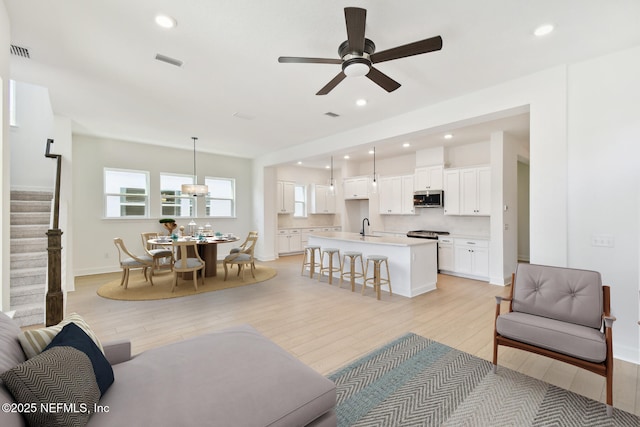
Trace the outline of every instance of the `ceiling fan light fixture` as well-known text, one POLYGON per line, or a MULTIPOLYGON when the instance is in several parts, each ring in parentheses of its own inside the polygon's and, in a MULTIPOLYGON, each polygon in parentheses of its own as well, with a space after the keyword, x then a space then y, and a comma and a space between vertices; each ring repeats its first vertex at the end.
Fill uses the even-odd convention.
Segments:
POLYGON ((343 70, 344 74, 348 77, 359 77, 364 76, 368 74, 370 70, 370 61, 364 58, 354 58, 343 63, 343 70))

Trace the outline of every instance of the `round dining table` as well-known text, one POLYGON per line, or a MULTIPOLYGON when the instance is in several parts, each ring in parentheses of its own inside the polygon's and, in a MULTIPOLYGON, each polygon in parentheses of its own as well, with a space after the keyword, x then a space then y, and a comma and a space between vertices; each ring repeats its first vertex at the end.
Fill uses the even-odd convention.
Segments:
MULTIPOLYGON (((199 255, 205 263, 205 268, 204 273, 205 277, 212 277, 217 275, 217 248, 218 244, 229 243, 235 242, 239 240, 236 236, 215 236, 213 237, 207 237, 203 240, 197 240, 197 246, 199 255)), ((148 242, 153 245, 158 246, 168 246, 173 244, 173 240, 169 238, 159 238, 157 239, 150 239, 148 242)), ((177 239, 182 242, 187 240, 184 236, 177 239)))

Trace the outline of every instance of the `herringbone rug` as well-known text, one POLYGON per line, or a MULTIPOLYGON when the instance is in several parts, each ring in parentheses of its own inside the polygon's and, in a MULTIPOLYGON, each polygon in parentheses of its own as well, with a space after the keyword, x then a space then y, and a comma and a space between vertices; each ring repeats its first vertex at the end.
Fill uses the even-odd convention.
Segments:
POLYGON ((614 408, 612 418, 607 417, 604 404, 503 367, 495 375, 490 362, 423 337, 410 333, 386 345, 329 376, 337 385, 337 414, 339 426, 578 426, 640 426, 640 417, 614 408))

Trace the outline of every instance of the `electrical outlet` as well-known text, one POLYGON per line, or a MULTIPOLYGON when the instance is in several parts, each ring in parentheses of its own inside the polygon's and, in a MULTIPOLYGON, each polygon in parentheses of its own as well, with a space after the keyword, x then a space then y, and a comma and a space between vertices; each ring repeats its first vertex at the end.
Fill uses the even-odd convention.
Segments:
POLYGON ((602 247, 613 248, 614 246, 614 236, 609 234, 593 234, 592 237, 592 243, 591 243, 593 247, 602 247))
POLYGON ((105 254, 105 258, 109 258, 109 254, 107 251, 105 254))

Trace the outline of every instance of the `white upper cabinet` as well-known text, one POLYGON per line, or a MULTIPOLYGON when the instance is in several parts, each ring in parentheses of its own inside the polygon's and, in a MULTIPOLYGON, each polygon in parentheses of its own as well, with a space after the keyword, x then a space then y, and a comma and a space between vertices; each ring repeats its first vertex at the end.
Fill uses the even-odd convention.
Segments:
POLYGON ((295 199, 294 195, 295 189, 295 183, 291 182, 283 181, 277 181, 277 214, 290 214, 294 213, 295 205, 295 199))
POLYGON ((328 185, 312 184, 310 187, 310 214, 334 214, 336 211, 336 207, 335 194, 328 185))
POLYGON ((467 215, 490 216, 491 185, 490 178, 491 173, 489 167, 480 167, 461 170, 460 181, 460 215, 467 215))
POLYGON ((390 215, 395 214, 399 215, 414 214, 413 200, 414 186, 414 175, 407 175, 405 176, 397 176, 383 177, 379 179, 379 213, 390 215))
POLYGON ((344 186, 343 187, 344 199, 369 199, 369 178, 365 176, 363 177, 357 177, 345 178, 343 182, 344 186))
POLYGON ((444 179, 444 215, 460 215, 460 171, 456 169, 445 170, 443 175, 444 179))
POLYGON ((421 167, 415 169, 415 191, 434 190, 443 190, 443 165, 437 166, 421 167))
POLYGON ((490 167, 474 167, 472 168, 448 169, 444 171, 444 215, 452 215, 489 216, 491 203, 491 172, 490 167))

